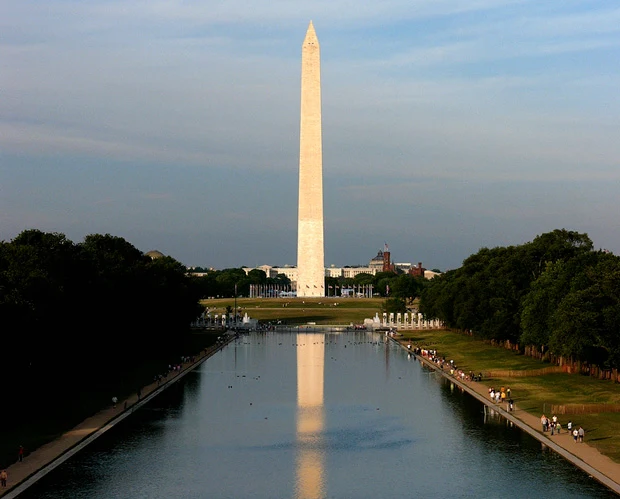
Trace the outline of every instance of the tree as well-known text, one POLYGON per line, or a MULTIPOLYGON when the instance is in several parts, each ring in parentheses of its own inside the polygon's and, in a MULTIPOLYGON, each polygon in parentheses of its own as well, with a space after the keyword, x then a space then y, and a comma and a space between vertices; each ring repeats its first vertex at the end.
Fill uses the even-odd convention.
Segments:
POLYGON ((374 290, 382 296, 385 297, 391 295, 393 283, 397 277, 396 273, 390 272, 377 272, 374 277, 372 282, 374 290))
POLYGON ((325 279, 325 288, 327 296, 339 296, 340 294, 339 289, 340 291, 340 282, 337 278, 326 276, 325 279))
POLYGON ((383 311, 387 313, 405 313, 407 310, 406 301, 402 298, 393 297, 391 298, 387 298, 384 302, 383 307, 383 311))
POLYGON ((291 284, 291 280, 284 274, 282 273, 278 273, 275 278, 271 279, 273 280, 273 284, 279 285, 286 286, 291 284))
POLYGON ((169 358, 170 352, 177 352, 190 323, 201 311, 198 301, 202 291, 196 277, 188 277, 186 267, 171 257, 164 257, 153 260, 122 238, 96 234, 87 236, 83 243, 75 244, 62 234, 29 230, 23 232, 10 242, 0 242, 0 312, 5 325, 2 337, 3 360, 0 364, 0 374, 5 383, 4 403, 21 409, 13 412, 21 419, 36 416, 42 406, 50 415, 69 399, 83 393, 86 386, 117 386, 137 362, 169 358))
POLYGON ((237 294, 249 294, 249 282, 244 270, 240 268, 230 268, 222 270, 217 273, 215 278, 217 285, 217 291, 216 295, 219 295, 223 297, 233 297, 235 294, 235 285, 237 285, 237 294))
POLYGON ((415 277, 410 274, 402 274, 393 279, 390 288, 392 296, 405 300, 405 303, 410 303, 421 294, 424 284, 424 279, 415 277))
POLYGON ((373 284, 374 277, 372 274, 366 273, 361 273, 354 276, 353 280, 353 284, 356 285, 369 285, 373 284))
POLYGON ((266 284, 268 279, 266 274, 263 270, 257 269, 253 269, 248 272, 247 277, 250 284, 266 284))
POLYGON ((428 285, 421 298, 421 309, 426 314, 436 315, 451 327, 473 331, 482 338, 515 341, 532 338, 543 341, 543 334, 535 329, 534 322, 537 314, 545 307, 543 293, 536 300, 524 301, 530 292, 531 284, 542 275, 548 265, 577 258, 591 253, 592 243, 587 235, 561 229, 538 236, 531 242, 519 246, 483 248, 463 261, 462 267, 437 277, 428 285), (522 318, 528 321, 525 338, 521 325, 522 318))

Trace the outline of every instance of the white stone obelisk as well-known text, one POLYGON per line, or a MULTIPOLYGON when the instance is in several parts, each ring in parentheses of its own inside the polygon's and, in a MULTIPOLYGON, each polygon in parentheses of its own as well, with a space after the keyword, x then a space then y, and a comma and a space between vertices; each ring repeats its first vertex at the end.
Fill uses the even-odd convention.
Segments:
POLYGON ((320 72, 320 52, 318 40, 312 22, 310 22, 302 47, 301 98, 299 189, 298 220, 298 253, 297 264, 298 270, 297 297, 325 297, 323 203, 322 154, 321 105, 320 72))

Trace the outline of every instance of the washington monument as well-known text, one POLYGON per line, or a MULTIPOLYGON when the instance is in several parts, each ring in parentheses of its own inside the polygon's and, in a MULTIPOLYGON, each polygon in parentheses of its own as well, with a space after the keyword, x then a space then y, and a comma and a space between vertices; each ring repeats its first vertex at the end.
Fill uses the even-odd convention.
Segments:
POLYGON ((298 270, 297 297, 325 297, 324 240, 323 217, 322 145, 320 70, 320 48, 313 24, 310 22, 302 47, 301 96, 300 140, 298 223, 298 245, 297 266, 298 270))

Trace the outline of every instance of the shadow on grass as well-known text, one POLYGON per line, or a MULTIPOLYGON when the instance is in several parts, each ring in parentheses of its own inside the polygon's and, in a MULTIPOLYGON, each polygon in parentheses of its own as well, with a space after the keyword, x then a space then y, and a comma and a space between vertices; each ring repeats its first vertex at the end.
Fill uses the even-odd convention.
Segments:
POLYGON ((587 439, 591 442, 600 441, 606 440, 611 438, 611 436, 608 436, 604 437, 593 438, 587 439))

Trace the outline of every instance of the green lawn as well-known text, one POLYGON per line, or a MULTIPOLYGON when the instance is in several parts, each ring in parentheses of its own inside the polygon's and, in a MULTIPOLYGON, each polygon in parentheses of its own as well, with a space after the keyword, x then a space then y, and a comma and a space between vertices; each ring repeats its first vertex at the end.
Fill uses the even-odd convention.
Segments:
MULTIPOLYGON (((520 377, 503 377, 487 378, 482 381, 489 386, 509 386, 514 400, 518 407, 534 415, 539 416, 544 413, 550 417, 551 405, 584 404, 620 404, 620 384, 615 383, 577 374, 552 373, 543 375, 520 377)), ((502 370, 528 370, 539 369, 550 366, 550 364, 504 349, 459 333, 448 331, 414 331, 403 333, 402 342, 411 341, 414 345, 437 350, 439 355, 454 360, 458 367, 466 371, 483 372, 502 370)), ((586 431, 586 441, 597 448, 616 462, 620 462, 620 412, 602 412, 597 414, 564 415, 559 417, 564 429, 569 419, 577 426, 582 425, 586 431)))
MULTIPOLYGON (((318 324, 343 325, 362 323, 364 319, 374 317, 377 312, 381 314, 382 307, 384 300, 380 298, 335 298, 237 298, 237 306, 242 314, 247 313, 249 317, 263 321, 280 321, 284 323, 293 325, 314 322, 318 324)), ((227 306, 234 307, 235 299, 216 299, 202 300, 202 304, 209 308, 211 314, 220 314, 225 312, 227 306)))
POLYGON ((550 366, 532 358, 518 355, 514 352, 485 343, 463 334, 447 331, 423 330, 421 331, 403 331, 403 338, 411 341, 416 345, 437 350, 439 354, 455 361, 458 367, 466 371, 482 372, 496 370, 523 370, 538 369, 550 366))

